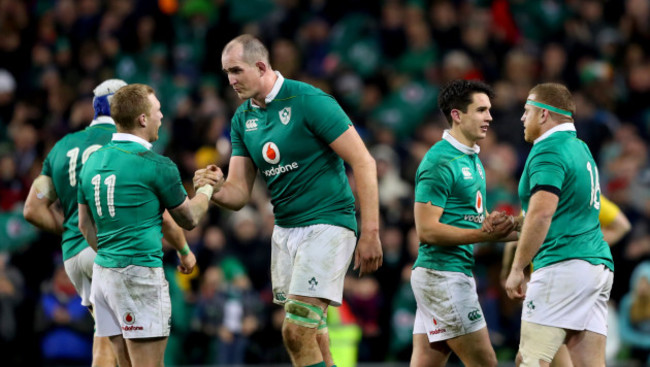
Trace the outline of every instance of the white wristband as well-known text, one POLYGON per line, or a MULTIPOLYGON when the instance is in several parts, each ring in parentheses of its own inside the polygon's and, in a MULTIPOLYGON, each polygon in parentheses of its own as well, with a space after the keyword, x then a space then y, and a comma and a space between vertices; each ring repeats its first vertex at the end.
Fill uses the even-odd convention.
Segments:
POLYGON ((206 195, 210 200, 212 197, 212 195, 214 190, 213 186, 209 185, 205 185, 197 189, 196 193, 198 194, 202 194, 206 195))

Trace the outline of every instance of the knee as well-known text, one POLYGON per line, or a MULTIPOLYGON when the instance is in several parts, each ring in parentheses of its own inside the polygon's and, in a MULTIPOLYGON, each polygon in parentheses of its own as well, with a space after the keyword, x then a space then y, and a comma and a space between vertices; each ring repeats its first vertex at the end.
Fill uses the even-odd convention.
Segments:
POLYGON ((484 361, 481 363, 481 366, 492 367, 497 367, 498 365, 498 361, 494 352, 495 351, 491 351, 484 353, 482 360, 484 361))
POLYGON ((307 338, 314 338, 318 328, 324 316, 323 311, 320 307, 309 303, 292 299, 289 299, 285 305, 286 316, 283 326, 283 339, 290 351, 301 345, 303 340, 307 338))
POLYGON ((523 359, 520 352, 518 352, 515 359, 515 365, 518 367, 520 366, 523 360, 523 359))
POLYGON ((290 353, 296 352, 300 351, 302 345, 305 339, 309 337, 307 334, 311 330, 285 321, 282 330, 282 334, 284 343, 290 353))

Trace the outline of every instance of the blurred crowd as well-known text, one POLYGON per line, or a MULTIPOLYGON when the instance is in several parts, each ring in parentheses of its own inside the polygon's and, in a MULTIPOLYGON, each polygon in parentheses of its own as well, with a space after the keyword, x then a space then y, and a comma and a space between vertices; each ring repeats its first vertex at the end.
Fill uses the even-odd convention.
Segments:
MULTIPOLYGON (((566 84, 577 99, 576 128, 599 164, 602 193, 622 208, 634 229, 612 249, 616 268, 612 300, 608 360, 647 362, 650 351, 650 207, 650 0, 136 0, 0 0, 0 351, 5 365, 89 364, 94 325, 63 270, 58 238, 37 230, 22 219, 22 205, 48 151, 64 134, 82 129, 93 119, 92 89, 104 79, 115 78, 152 85, 162 105, 163 125, 154 149, 177 163, 189 193, 193 193, 191 178, 195 170, 215 162, 227 172, 230 151, 229 120, 240 102, 221 71, 221 50, 229 40, 242 33, 256 34, 270 49, 272 66, 286 77, 305 81, 336 97, 355 124, 377 162, 384 264, 376 274, 359 278, 351 270, 345 284, 343 307, 329 319, 334 354, 341 338, 351 339, 341 353, 356 353, 361 362, 409 361, 415 303, 408 279, 418 246, 413 217, 414 172, 429 147, 441 139, 446 123, 436 106, 439 88, 452 78, 481 79, 495 87, 490 134, 479 144, 487 176, 487 209, 518 213, 517 184, 530 146, 524 142, 521 117, 527 92, 535 83, 553 81, 566 84)), ((282 308, 273 305, 270 287, 270 239, 274 215, 260 177, 250 205, 235 213, 213 207, 204 223, 185 235, 198 260, 198 269, 188 277, 175 272, 176 253, 166 253, 165 267, 173 302, 172 332, 166 354, 166 364, 269 364, 290 362, 281 342, 282 308)), ((507 299, 500 280, 502 245, 475 246, 477 287, 498 359, 512 362, 518 346, 521 304, 507 299)))

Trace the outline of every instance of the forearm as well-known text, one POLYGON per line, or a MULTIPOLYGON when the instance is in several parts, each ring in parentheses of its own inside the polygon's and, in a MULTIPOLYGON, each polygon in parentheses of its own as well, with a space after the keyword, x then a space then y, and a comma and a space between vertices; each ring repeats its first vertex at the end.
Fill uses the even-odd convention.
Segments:
POLYGON ((98 248, 98 244, 97 233, 95 226, 91 223, 86 223, 82 224, 80 221, 79 226, 80 230, 90 247, 97 253, 98 248))
POLYGON ((203 216, 207 211, 210 201, 207 195, 198 192, 192 200, 186 200, 181 206, 170 211, 170 213, 178 225, 186 230, 190 230, 196 227, 203 216))
POLYGON ((367 160, 362 163, 352 167, 356 184, 357 198, 358 196, 361 215, 361 233, 378 233, 379 222, 378 185, 376 175, 376 163, 369 155, 367 160))
POLYGON ((513 269, 522 270, 531 262, 535 255, 539 250, 545 239, 551 224, 552 214, 551 215, 535 212, 530 212, 527 216, 521 232, 512 266, 513 269))
POLYGON ((505 244, 503 252, 501 278, 506 279, 510 270, 511 266, 513 262, 516 249, 517 245, 517 241, 510 241, 505 244))
POLYGON ((488 240, 487 234, 480 229, 459 228, 446 224, 438 222, 429 224, 425 226, 419 226, 416 221, 416 227, 420 242, 428 244, 443 246, 454 246, 472 244, 479 242, 483 242, 488 240))
POLYGON ((43 207, 34 210, 26 205, 24 211, 24 215, 26 220, 35 226, 41 229, 54 234, 62 235, 63 231, 63 217, 52 208, 43 206, 43 207))
POLYGON ((602 231, 604 239, 610 246, 612 246, 622 239, 631 229, 631 224, 625 215, 620 211, 613 221, 606 226, 602 226, 602 231))
POLYGON ((162 232, 164 237, 167 242, 177 251, 181 251, 187 243, 184 234, 183 229, 175 222, 167 210, 163 213, 162 232))
POLYGON ((250 192, 239 186, 231 182, 226 181, 219 191, 214 193, 211 198, 212 202, 221 207, 231 210, 237 211, 246 205, 250 199, 250 192))

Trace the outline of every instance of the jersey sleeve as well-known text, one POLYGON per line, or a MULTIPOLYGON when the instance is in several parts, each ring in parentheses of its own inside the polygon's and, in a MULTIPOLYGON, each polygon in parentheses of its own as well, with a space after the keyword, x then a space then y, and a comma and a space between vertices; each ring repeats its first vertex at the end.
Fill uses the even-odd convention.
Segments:
POLYGON ((600 203, 601 205, 599 215, 599 219, 601 226, 605 227, 613 222, 618 214, 621 212, 620 208, 615 204, 602 195, 600 195, 600 203))
POLYGON ((156 173, 158 175, 152 180, 157 186, 157 192, 162 205, 166 208, 173 208, 183 203, 187 195, 186 191, 182 183, 178 169, 174 163, 170 159, 168 162, 160 164, 156 173))
POLYGON ((239 156, 250 157, 250 154, 243 141, 241 130, 241 126, 244 126, 241 122, 241 114, 235 114, 231 122, 231 138, 232 156, 239 156))
POLYGON ((55 148, 53 148, 48 154, 46 158, 43 163, 41 174, 50 177, 53 175, 52 162, 55 148))
POLYGON ((565 177, 565 169, 561 163, 561 158, 557 153, 550 151, 543 151, 536 154, 531 160, 529 169, 530 183, 530 190, 531 190, 538 186, 551 186, 561 191, 563 184, 565 177))
POLYGON ((307 124, 310 129, 314 134, 322 139, 326 144, 330 144, 346 131, 353 125, 351 121, 335 99, 328 95, 324 94, 322 95, 309 95, 303 96, 303 102, 304 114, 306 118, 307 124))
POLYGON ((431 201, 431 204, 442 208, 446 208, 447 200, 450 196, 454 182, 452 173, 449 167, 445 165, 428 165, 426 168, 419 170, 416 177, 415 198, 415 202, 427 203, 431 201))

